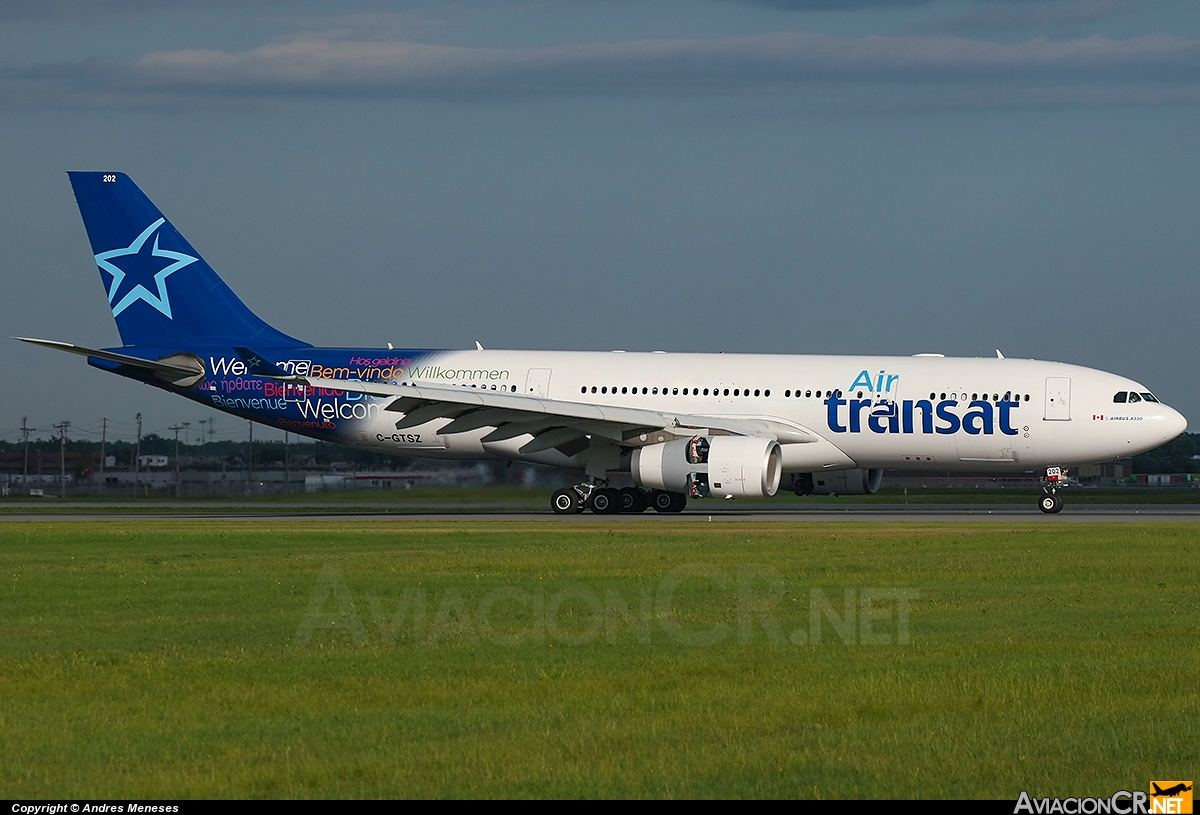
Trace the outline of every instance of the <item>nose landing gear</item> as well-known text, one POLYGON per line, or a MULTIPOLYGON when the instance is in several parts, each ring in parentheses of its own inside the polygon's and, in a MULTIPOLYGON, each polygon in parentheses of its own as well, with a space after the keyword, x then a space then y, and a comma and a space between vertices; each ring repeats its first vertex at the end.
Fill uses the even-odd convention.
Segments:
POLYGON ((1046 493, 1039 499, 1039 507, 1043 513, 1056 513, 1062 510, 1063 504, 1062 500, 1057 494, 1046 493))
POLYGON ((1046 473, 1046 482, 1043 488, 1043 494, 1039 500, 1038 507, 1044 513, 1051 514, 1061 512, 1064 503, 1057 493, 1058 488, 1062 485, 1062 481, 1065 477, 1065 470, 1059 467, 1049 467, 1046 473))

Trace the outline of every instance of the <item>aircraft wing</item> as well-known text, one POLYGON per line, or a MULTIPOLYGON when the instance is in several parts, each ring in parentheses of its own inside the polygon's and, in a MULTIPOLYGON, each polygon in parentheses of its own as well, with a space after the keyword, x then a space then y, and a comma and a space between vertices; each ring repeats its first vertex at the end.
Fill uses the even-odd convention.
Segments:
POLYGON ((381 397, 396 397, 385 410, 405 414, 397 423, 397 429, 411 428, 440 417, 452 420, 437 433, 446 435, 488 427, 495 428, 482 440, 495 442, 529 433, 535 438, 520 448, 522 453, 574 446, 590 435, 633 446, 647 442, 643 437, 661 430, 676 436, 717 430, 734 435, 751 435, 774 439, 782 443, 816 443, 816 435, 799 426, 775 418, 748 416, 722 417, 558 400, 471 388, 387 383, 308 377, 275 377, 292 383, 333 390, 340 390, 381 397))

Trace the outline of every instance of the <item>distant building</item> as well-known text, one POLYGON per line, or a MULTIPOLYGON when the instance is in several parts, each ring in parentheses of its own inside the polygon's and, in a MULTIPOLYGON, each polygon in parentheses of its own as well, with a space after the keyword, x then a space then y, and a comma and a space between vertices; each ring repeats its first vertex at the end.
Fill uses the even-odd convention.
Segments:
POLYGON ((1082 483, 1111 483, 1128 479, 1133 473, 1133 458, 1124 458, 1117 460, 1098 464, 1084 465, 1074 468, 1070 475, 1082 483))

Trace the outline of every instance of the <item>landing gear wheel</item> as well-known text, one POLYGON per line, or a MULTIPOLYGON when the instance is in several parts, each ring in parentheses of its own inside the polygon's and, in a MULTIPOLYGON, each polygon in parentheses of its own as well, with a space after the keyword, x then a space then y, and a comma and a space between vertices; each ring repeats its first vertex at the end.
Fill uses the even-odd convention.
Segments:
POLYGON ((580 513, 583 509, 583 504, 578 494, 574 489, 565 488, 557 491, 553 494, 552 501, 552 509, 557 514, 563 515, 580 513))
POLYGON ((675 493, 655 490, 652 497, 653 506, 656 512, 663 513, 677 513, 682 512, 686 505, 687 499, 685 495, 679 493, 675 493))
POLYGON ((620 512, 634 514, 643 512, 648 508, 649 502, 648 496, 640 489, 636 487, 628 487, 620 490, 620 512))
POLYGON ((1039 509, 1044 513, 1050 514, 1060 512, 1063 507, 1063 502, 1061 498, 1055 494, 1044 494, 1039 501, 1039 509))
POLYGON ((655 490, 652 494, 651 499, 652 506, 655 511, 661 513, 670 512, 673 504, 672 494, 664 491, 655 490))
POLYGON ((616 514, 621 511, 621 495, 619 491, 613 488, 603 488, 594 491, 590 502, 592 511, 597 514, 616 514))

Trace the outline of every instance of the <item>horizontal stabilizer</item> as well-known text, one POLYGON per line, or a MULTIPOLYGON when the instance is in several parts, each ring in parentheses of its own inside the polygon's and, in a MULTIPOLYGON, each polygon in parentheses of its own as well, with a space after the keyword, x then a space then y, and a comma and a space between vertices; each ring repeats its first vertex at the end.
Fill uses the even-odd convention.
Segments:
POLYGON ((20 341, 70 353, 148 370, 167 381, 182 387, 190 387, 203 379, 205 372, 203 362, 191 355, 177 354, 161 360, 151 360, 115 352, 89 348, 65 342, 21 337, 12 337, 20 341))

